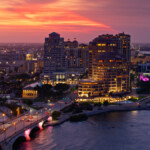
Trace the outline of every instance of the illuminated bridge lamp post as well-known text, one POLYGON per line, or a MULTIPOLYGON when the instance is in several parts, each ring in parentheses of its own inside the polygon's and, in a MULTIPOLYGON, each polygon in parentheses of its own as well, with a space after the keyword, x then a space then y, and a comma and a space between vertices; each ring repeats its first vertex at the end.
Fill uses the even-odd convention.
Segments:
POLYGON ((4 141, 6 138, 6 128, 3 128, 4 134, 4 141))
POLYGON ((16 109, 17 113, 17 118, 20 114, 20 110, 19 107, 16 109))
POLYGON ((3 120, 3 129, 4 127, 4 123, 6 114, 4 113, 2 114, 3 120))
POLYGON ((25 121, 24 117, 22 120, 23 124, 23 129, 24 127, 24 119, 25 121))
POLYGON ((15 127, 15 134, 16 132, 16 122, 13 123, 13 124, 15 127))

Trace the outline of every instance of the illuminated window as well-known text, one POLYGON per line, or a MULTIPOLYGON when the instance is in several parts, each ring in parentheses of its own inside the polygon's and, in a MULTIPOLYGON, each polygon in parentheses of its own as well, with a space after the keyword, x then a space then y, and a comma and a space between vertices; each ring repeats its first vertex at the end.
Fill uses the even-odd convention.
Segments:
POLYGON ((102 46, 102 44, 97 44, 97 46, 102 46))
POLYGON ((110 62, 114 62, 114 60, 109 60, 110 62))
POLYGON ((104 43, 101 43, 97 44, 97 46, 106 46, 106 44, 104 43))
POLYGON ((116 44, 110 44, 110 46, 116 46, 116 44))

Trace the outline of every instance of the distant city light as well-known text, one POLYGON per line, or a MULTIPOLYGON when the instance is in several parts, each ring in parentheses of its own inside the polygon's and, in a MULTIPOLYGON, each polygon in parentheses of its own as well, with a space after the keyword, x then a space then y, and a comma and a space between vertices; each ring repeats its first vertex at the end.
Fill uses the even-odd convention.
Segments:
POLYGON ((140 75, 140 79, 141 81, 148 82, 149 80, 149 78, 148 77, 144 77, 143 75, 144 74, 140 75))

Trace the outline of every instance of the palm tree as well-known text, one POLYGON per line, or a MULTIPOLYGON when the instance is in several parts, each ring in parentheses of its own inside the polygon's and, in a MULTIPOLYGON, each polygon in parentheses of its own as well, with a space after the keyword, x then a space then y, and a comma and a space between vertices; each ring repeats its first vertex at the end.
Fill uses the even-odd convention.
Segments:
POLYGON ((88 96, 89 97, 91 97, 91 93, 89 91, 88 96))
POLYGON ((90 91, 88 94, 88 97, 92 96, 91 95, 90 91))
POLYGON ((103 94, 99 93, 99 105, 100 103, 100 98, 102 95, 103 94))
POLYGON ((109 103, 110 101, 110 97, 112 97, 113 93, 114 92, 110 92, 109 95, 109 103))

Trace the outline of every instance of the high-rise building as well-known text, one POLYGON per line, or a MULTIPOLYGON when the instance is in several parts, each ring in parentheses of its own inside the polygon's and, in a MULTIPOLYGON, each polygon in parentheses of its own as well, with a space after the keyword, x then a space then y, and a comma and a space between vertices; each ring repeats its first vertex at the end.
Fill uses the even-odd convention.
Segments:
POLYGON ((59 34, 54 32, 48 35, 50 36, 47 38, 45 38, 44 51, 44 83, 50 84, 54 84, 54 82, 60 80, 58 81, 63 81, 65 80, 65 76, 64 72, 66 71, 66 58, 64 50, 64 38, 61 38, 59 34))
POLYGON ((129 91, 129 62, 125 55, 123 53, 123 41, 120 37, 111 35, 101 35, 93 40, 89 45, 89 80, 84 80, 79 82, 79 90, 78 88, 79 97, 84 97, 95 96, 99 96, 99 94, 103 95, 104 96, 108 95, 110 93, 118 93, 125 92, 129 91))
POLYGON ((65 43, 65 51, 67 58, 67 67, 68 71, 74 71, 81 72, 85 72, 86 68, 88 68, 88 45, 84 44, 78 44, 78 42, 75 38, 74 41, 71 42, 70 40, 66 42, 65 43))
POLYGON ((124 58, 127 58, 125 59, 129 62, 131 62, 131 55, 130 42, 130 35, 128 35, 124 33, 120 33, 117 35, 116 36, 122 40, 122 52, 121 53, 124 58))
POLYGON ((77 48, 78 46, 78 41, 76 39, 75 37, 73 41, 72 40, 71 42, 69 38, 68 41, 65 42, 65 47, 72 48, 77 48))

